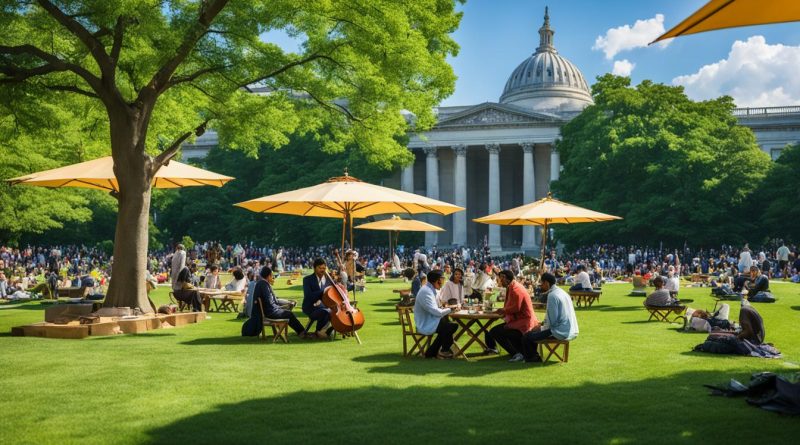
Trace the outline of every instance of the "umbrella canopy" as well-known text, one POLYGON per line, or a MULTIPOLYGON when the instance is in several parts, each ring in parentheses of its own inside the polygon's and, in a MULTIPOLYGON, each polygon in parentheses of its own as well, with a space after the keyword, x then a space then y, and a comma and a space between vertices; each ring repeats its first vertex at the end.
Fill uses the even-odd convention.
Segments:
POLYGON ((342 218, 348 216, 352 218, 361 218, 380 214, 397 213, 415 214, 420 213, 434 213, 442 215, 448 215, 465 209, 455 205, 414 194, 367 183, 350 176, 345 171, 345 176, 332 178, 321 184, 296 190, 263 197, 235 204, 237 206, 256 212, 286 214, 304 216, 342 218))
POLYGON ((549 196, 532 203, 476 219, 473 221, 481 223, 503 225, 542 225, 556 223, 568 224, 614 220, 622 218, 616 216, 605 214, 580 207, 557 200, 549 196))
POLYGON ((359 229, 377 230, 392 231, 419 231, 423 232, 434 231, 444 231, 445 229, 428 223, 416 220, 406 220, 394 215, 392 218, 368 223, 362 224, 354 228, 359 229))
POLYGON ((769 1, 757 0, 711 0, 690 16, 664 34, 658 37, 653 43, 666 39, 679 36, 727 28, 765 24, 789 22, 800 20, 800 3, 796 0, 773 0, 769 1))
POLYGON ((532 203, 483 217, 474 219, 475 222, 500 225, 539 225, 543 227, 543 237, 540 268, 544 263, 547 238, 547 225, 555 223, 561 223, 566 224, 596 222, 623 219, 617 216, 605 214, 560 201, 553 198, 549 192, 548 196, 532 203))
MULTIPOLYGON (((111 155, 93 160, 18 177, 6 180, 12 184, 52 187, 75 187, 99 189, 111 191, 120 191, 113 169, 114 162, 111 155)), ((156 188, 173 188, 210 185, 220 187, 235 178, 222 175, 175 161, 171 161, 166 165, 161 167, 156 174, 152 185, 156 188)))

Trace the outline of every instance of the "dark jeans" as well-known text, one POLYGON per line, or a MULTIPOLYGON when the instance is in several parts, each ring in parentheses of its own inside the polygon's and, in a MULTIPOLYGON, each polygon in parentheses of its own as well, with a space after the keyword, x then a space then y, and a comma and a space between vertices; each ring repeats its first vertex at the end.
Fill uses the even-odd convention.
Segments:
POLYGON ((453 343, 453 336, 457 329, 457 324, 448 321, 447 317, 441 318, 436 331, 436 336, 424 355, 427 357, 435 357, 439 351, 449 351, 453 343))
POLYGON ((275 319, 289 319, 289 326, 298 334, 304 333, 304 327, 297 318, 294 313, 288 310, 282 309, 266 315, 266 318, 275 319))
POLYGON ((523 354, 525 357, 526 361, 530 361, 542 358, 538 355, 538 342, 552 337, 551 330, 549 329, 536 331, 532 330, 524 335, 522 341, 523 354))
POLYGON ((323 307, 316 307, 311 313, 307 314, 310 320, 316 321, 316 332, 320 332, 330 321, 330 309, 323 307))
POLYGON ((569 291, 593 291, 593 288, 585 288, 580 284, 575 284, 569 288, 569 291))
POLYGON ((488 348, 495 349, 497 344, 498 344, 507 352, 512 355, 522 352, 522 340, 523 334, 519 330, 507 328, 505 323, 492 328, 485 336, 485 341, 488 348))

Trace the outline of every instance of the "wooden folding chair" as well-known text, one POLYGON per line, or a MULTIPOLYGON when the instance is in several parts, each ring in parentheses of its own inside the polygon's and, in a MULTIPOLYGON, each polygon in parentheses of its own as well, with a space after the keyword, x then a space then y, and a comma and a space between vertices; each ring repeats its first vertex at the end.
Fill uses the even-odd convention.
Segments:
POLYGON ((552 337, 538 342, 538 352, 544 363, 552 356, 555 356, 560 362, 564 363, 568 362, 569 354, 569 340, 560 340, 552 337), (547 350, 547 355, 544 354, 544 350, 547 350))
POLYGON ((266 327, 270 327, 273 334, 273 343, 276 343, 279 338, 285 343, 288 343, 288 333, 289 319, 278 319, 266 318, 263 309, 260 299, 256 299, 255 302, 257 303, 262 316, 262 321, 263 323, 261 335, 262 339, 266 339, 266 327))
POLYGON ((650 315, 647 321, 655 320, 669 323, 674 322, 679 323, 683 322, 685 325, 686 319, 684 315, 686 310, 686 306, 679 305, 675 306, 655 306, 645 305, 645 307, 648 311, 650 315), (676 315, 671 321, 670 319, 674 313, 676 315))
POLYGON ((421 334, 415 331, 412 315, 413 313, 413 306, 398 306, 396 308, 402 330, 403 342, 403 356, 423 356, 432 341, 433 336, 421 334))

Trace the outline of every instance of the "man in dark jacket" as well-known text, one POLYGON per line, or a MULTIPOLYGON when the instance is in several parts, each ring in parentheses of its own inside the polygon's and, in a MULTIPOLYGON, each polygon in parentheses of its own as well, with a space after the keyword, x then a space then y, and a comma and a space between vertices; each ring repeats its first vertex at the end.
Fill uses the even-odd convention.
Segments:
POLYGON ((302 306, 302 310, 312 321, 316 321, 316 329, 314 335, 320 338, 326 338, 330 333, 332 329, 328 325, 330 321, 330 309, 326 307, 322 304, 322 296, 327 288, 332 284, 327 274, 327 265, 324 259, 318 258, 313 261, 314 273, 303 278, 303 287, 304 297, 302 306))
POLYGON ((242 336, 257 336, 263 328, 262 310, 265 318, 274 319, 284 319, 288 320, 289 326, 301 337, 306 337, 305 329, 291 310, 283 309, 280 305, 272 287, 274 283, 274 276, 270 267, 264 266, 260 271, 261 280, 256 283, 253 298, 254 304, 251 317, 243 324, 242 331, 242 336), (257 305, 261 306, 260 310, 257 305))

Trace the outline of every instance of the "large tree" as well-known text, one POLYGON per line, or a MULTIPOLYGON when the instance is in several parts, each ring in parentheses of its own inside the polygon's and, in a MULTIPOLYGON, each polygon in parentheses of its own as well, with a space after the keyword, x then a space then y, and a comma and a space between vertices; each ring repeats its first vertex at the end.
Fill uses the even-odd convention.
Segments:
POLYGON ((800 144, 784 148, 769 174, 753 197, 752 213, 747 216, 759 220, 762 235, 772 238, 785 239, 796 243, 800 242, 800 227, 797 223, 800 219, 800 206, 797 205, 800 192, 800 144))
POLYGON ((410 160, 410 155, 394 137, 408 130, 401 110, 413 112, 416 126, 423 129, 433 124, 432 107, 452 92, 455 78, 445 58, 458 50, 449 34, 456 29, 461 15, 454 12, 455 0, 420 0, 412 2, 385 0, 265 1, 191 0, 0 0, 0 83, 10 90, 3 104, 8 115, 16 105, 29 109, 50 102, 69 108, 75 99, 92 99, 104 109, 109 130, 107 137, 120 186, 114 249, 115 264, 106 304, 147 308, 144 282, 152 176, 178 153, 180 145, 213 124, 224 146, 254 154, 262 141, 276 147, 286 143, 290 133, 310 134, 332 152, 354 144, 366 160, 382 166, 410 160), (299 52, 287 52, 271 41, 271 31, 287 34, 301 42, 299 52), (253 85, 263 87, 261 95, 248 92, 253 85))
POLYGON ((554 188, 560 199, 624 217, 621 221, 598 224, 583 224, 561 231, 562 239, 579 243, 605 241, 648 243, 688 243, 698 245, 737 241, 746 237, 756 221, 741 212, 746 198, 754 191, 770 169, 770 159, 757 145, 753 134, 748 128, 738 125, 732 114, 734 103, 730 97, 698 102, 688 99, 682 88, 645 81, 633 88, 629 78, 606 75, 599 78, 592 88, 595 103, 562 128, 562 139, 557 145, 564 169, 554 188))

